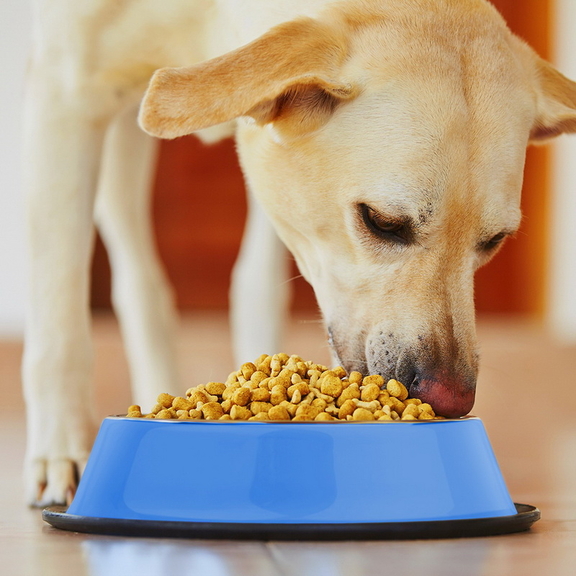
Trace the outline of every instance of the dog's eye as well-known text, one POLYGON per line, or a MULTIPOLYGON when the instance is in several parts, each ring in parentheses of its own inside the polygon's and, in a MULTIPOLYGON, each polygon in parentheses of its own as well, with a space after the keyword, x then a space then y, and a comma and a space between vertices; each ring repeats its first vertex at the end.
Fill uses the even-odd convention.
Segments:
POLYGON ((374 234, 386 240, 402 244, 408 244, 412 238, 412 233, 410 228, 405 222, 385 217, 369 206, 365 204, 360 204, 360 209, 363 220, 367 228, 374 234))
POLYGON ((485 251, 489 251, 493 249, 499 245, 507 236, 506 232, 502 232, 497 234, 487 241, 481 244, 481 249, 485 251))

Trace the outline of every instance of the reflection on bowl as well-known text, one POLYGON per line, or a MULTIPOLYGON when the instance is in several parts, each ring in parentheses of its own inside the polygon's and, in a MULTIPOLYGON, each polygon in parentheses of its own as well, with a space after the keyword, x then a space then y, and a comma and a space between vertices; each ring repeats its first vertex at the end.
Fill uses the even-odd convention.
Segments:
POLYGON ((327 422, 297 423, 151 420, 147 419, 106 418, 102 425, 76 496, 68 510, 68 514, 86 517, 165 521, 292 524, 398 522, 487 518, 515 515, 516 509, 507 490, 481 420, 474 418, 440 421, 375 423, 327 422))

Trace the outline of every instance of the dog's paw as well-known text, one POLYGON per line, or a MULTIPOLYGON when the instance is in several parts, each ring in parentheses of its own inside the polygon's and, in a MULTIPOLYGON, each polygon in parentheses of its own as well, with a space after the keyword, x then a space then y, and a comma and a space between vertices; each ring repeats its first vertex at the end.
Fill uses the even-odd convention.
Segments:
POLYGON ((86 458, 74 460, 70 459, 38 460, 32 461, 26 466, 25 475, 25 482, 26 498, 29 505, 35 507, 43 507, 51 505, 69 505, 74 497, 78 483, 86 464, 86 458))

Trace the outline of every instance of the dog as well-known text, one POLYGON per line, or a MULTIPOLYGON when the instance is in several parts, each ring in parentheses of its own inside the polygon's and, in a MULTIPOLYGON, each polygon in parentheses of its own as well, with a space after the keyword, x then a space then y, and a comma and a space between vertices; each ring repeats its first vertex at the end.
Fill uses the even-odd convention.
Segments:
MULTIPOLYGON (((38 3, 36 41, 29 73, 24 133, 31 278, 30 310, 23 364, 28 440, 25 477, 28 502, 41 505, 69 500, 88 456, 94 432, 90 410, 91 349, 88 298, 89 266, 95 223, 108 246, 114 275, 113 299, 126 341, 136 399, 144 405, 176 378, 172 344, 173 306, 171 294, 155 254, 147 208, 155 138, 173 138, 200 131, 208 141, 234 131, 241 165, 252 197, 246 244, 236 276, 237 310, 253 305, 241 296, 250 292, 252 268, 263 276, 264 296, 282 307, 269 274, 282 251, 276 232, 316 292, 335 360, 347 369, 397 378, 409 387, 411 395, 431 404, 439 414, 452 418, 467 414, 473 406, 478 363, 473 300, 474 270, 489 261, 520 224, 520 194, 526 146, 576 129, 576 86, 511 33, 494 7, 485 0, 313 0, 272 3, 253 0, 166 0, 159 2, 46 0, 38 3)), ((249 337, 255 356, 268 349, 279 325, 259 320, 263 341, 249 337)))

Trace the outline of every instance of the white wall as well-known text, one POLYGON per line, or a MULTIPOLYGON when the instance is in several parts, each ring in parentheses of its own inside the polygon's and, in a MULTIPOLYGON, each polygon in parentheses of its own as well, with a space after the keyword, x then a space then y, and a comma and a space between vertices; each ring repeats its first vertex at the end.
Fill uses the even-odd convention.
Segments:
POLYGON ((31 36, 31 18, 29 2, 25 0, 0 0, 0 7, 0 336, 20 336, 23 330, 25 311, 25 288, 26 284, 22 189, 20 175, 20 128, 24 77, 31 36))
MULTIPOLYGON (((548 321, 554 334, 567 343, 576 343, 576 135, 561 137, 554 145, 553 152, 552 180, 551 247, 550 261, 548 321)), ((556 9, 554 17, 555 37, 554 54, 555 64, 563 74, 576 81, 576 0, 556 0, 556 9)))

